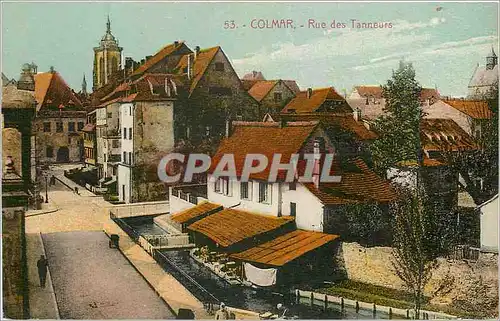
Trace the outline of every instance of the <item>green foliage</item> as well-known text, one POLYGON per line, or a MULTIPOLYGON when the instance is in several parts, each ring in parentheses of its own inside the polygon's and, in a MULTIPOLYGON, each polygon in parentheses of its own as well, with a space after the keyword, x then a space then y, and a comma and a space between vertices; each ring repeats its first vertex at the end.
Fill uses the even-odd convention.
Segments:
POLYGON ((417 193, 405 193, 398 202, 392 205, 392 211, 394 219, 393 226, 393 263, 394 271, 403 282, 407 289, 413 294, 413 298, 415 314, 418 315, 422 304, 424 302, 423 291, 431 276, 431 272, 435 262, 431 255, 428 252, 427 234, 426 225, 433 220, 426 204, 427 201, 421 190, 417 188, 417 193))
POLYGON ((498 104, 499 96, 498 87, 493 90, 484 97, 488 102, 489 107, 493 114, 493 118, 480 121, 480 134, 473 137, 479 149, 472 151, 463 151, 455 152, 445 151, 444 153, 447 160, 452 166, 455 171, 459 172, 466 183, 461 186, 470 194, 477 206, 490 199, 498 193, 498 125, 498 104))
POLYGON ((363 245, 373 246, 376 245, 389 245, 391 240, 391 234, 390 221, 387 213, 383 210, 379 204, 371 203, 363 204, 353 204, 345 205, 337 209, 335 215, 345 223, 345 228, 340 233, 345 241, 353 242, 357 242, 363 245))
POLYGON ((423 115, 420 105, 419 99, 422 88, 415 79, 415 72, 411 64, 406 64, 401 63, 399 69, 393 73, 392 79, 388 80, 386 85, 382 86, 383 96, 385 99, 385 114, 376 120, 374 128, 378 132, 379 138, 371 145, 371 151, 374 163, 378 171, 383 172, 389 167, 401 161, 418 161, 418 156, 421 148, 420 141, 420 121, 423 115))

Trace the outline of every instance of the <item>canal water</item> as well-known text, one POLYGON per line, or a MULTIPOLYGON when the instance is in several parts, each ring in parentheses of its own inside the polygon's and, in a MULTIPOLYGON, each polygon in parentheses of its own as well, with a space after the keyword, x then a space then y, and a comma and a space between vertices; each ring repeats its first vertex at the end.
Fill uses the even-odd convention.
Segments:
MULTIPOLYGON (((379 312, 374 316, 371 310, 360 309, 357 313, 354 307, 345 307, 343 312, 340 306, 329 302, 326 311, 324 307, 324 301, 314 300, 312 306, 309 298, 300 298, 297 304, 294 297, 285 298, 282 294, 259 290, 248 287, 229 284, 203 265, 191 258, 188 250, 161 250, 160 255, 164 257, 165 264, 161 264, 165 271, 170 273, 202 302, 207 302, 207 291, 210 297, 229 306, 261 313, 270 311, 277 314, 276 305, 284 302, 288 310, 287 316, 295 316, 301 319, 389 319, 388 314, 379 312)), ((127 219, 127 223, 140 234, 169 234, 157 225, 151 219, 147 220, 141 219, 127 219)))
POLYGON ((148 217, 144 218, 145 217, 139 217, 135 218, 128 218, 123 220, 140 235, 163 235, 170 234, 166 230, 162 228, 154 222, 152 218, 148 217))

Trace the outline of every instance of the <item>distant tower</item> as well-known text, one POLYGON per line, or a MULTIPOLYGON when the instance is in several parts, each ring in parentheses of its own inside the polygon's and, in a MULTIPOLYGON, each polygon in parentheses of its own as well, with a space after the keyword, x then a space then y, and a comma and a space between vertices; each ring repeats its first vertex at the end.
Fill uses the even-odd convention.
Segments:
POLYGON ((87 94, 87 85, 86 81, 85 74, 83 75, 82 88, 82 94, 86 96, 87 94))
POLYGON ((492 70, 497 64, 497 56, 494 51, 494 50, 492 46, 490 55, 486 58, 486 69, 488 70, 492 70))
POLYGON ((17 88, 23 90, 35 91, 34 70, 36 68, 34 64, 25 63, 24 65, 23 63, 21 74, 19 79, 17 83, 17 88))
POLYGON ((111 24, 108 16, 105 35, 101 39, 99 47, 94 47, 94 56, 93 79, 93 91, 108 83, 110 75, 119 69, 121 54, 123 48, 118 46, 118 42, 111 33, 111 24))

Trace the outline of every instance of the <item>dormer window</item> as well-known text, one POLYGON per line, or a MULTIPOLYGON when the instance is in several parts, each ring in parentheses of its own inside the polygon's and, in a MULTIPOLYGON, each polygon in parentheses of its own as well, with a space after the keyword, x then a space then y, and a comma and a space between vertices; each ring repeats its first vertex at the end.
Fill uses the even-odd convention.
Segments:
POLYGON ((218 71, 224 71, 224 64, 225 63, 217 62, 215 64, 215 70, 218 71))

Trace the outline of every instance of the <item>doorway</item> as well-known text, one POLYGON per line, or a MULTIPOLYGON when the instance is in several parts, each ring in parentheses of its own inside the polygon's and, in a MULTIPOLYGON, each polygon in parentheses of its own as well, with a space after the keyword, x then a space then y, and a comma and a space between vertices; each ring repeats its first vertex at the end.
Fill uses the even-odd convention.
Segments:
POLYGON ((69 151, 68 147, 60 147, 57 152, 56 162, 69 162, 69 151))

